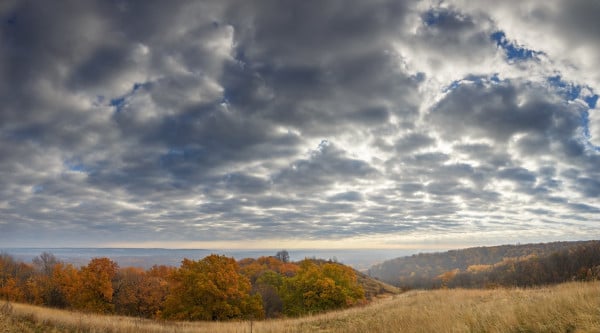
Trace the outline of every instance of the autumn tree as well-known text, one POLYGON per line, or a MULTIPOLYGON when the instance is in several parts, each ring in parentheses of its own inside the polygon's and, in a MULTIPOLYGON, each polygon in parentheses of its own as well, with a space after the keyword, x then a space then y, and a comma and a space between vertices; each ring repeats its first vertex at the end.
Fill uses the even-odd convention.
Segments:
POLYGON ((358 284, 356 274, 352 268, 336 263, 318 263, 311 260, 305 260, 300 263, 300 269, 294 277, 286 279, 282 288, 282 296, 284 304, 284 312, 289 315, 297 315, 320 312, 327 310, 347 307, 364 301, 365 297, 363 288, 358 284))
POLYGON ((299 266, 293 263, 280 261, 277 256, 264 256, 256 259, 249 258, 243 259, 239 261, 240 271, 242 274, 249 278, 252 284, 252 293, 261 295, 266 317, 271 318, 280 316, 283 312, 283 302, 280 294, 284 277, 293 277, 299 269, 299 266))
POLYGON ((171 267, 163 266, 154 266, 146 271, 139 268, 127 267, 119 270, 115 279, 113 302, 115 306, 115 312, 119 314, 152 318, 159 318, 163 310, 165 301, 169 291, 168 279, 170 275, 175 269, 171 267))
POLYGON ((170 291, 170 286, 169 279, 176 269, 172 267, 161 265, 155 265, 144 274, 144 278, 139 287, 140 306, 139 310, 141 315, 150 318, 160 318, 164 309, 165 303, 170 291))
POLYGON ((75 303, 79 297, 79 292, 81 284, 81 279, 79 271, 71 264, 57 263, 52 271, 51 284, 57 285, 57 293, 56 300, 58 303, 57 307, 74 307, 71 305, 75 303))
POLYGON ((261 296, 266 317, 269 318, 279 317, 283 312, 283 301, 280 294, 283 286, 284 276, 272 270, 266 270, 259 275, 253 285, 253 291, 261 296))
POLYGON ((113 281, 116 276, 118 268, 117 264, 108 258, 94 258, 88 264, 80 270, 78 282, 76 281, 71 295, 72 299, 72 306, 77 309, 90 312, 103 313, 114 313, 113 294, 113 281))
POLYGON ((262 318, 264 314, 260 296, 256 295, 250 296, 251 285, 249 280, 238 272, 238 265, 234 259, 218 255, 210 255, 199 261, 184 259, 180 268, 175 271, 171 277, 172 288, 166 301, 163 316, 168 319, 185 320, 225 320, 239 318, 262 318))
POLYGON ((28 280, 33 276, 34 272, 33 268, 31 266, 21 262, 17 262, 14 258, 6 254, 0 254, 0 298, 12 301, 26 302, 31 300, 32 296, 27 287, 28 280))
POLYGON ((140 293, 142 285, 144 281, 145 273, 143 269, 131 267, 128 267, 119 269, 114 280, 113 286, 114 288, 113 299, 113 303, 115 307, 115 313, 131 316, 141 316, 141 312, 140 308, 142 300, 140 293))
POLYGON ((293 263, 280 261, 277 257, 267 257, 263 256, 256 259, 248 258, 240 260, 239 264, 241 273, 249 278, 253 284, 260 275, 267 271, 273 271, 284 276, 290 277, 295 275, 299 268, 299 266, 293 263))
POLYGON ((53 278, 55 268, 60 264, 62 264, 52 253, 45 252, 32 260, 33 265, 36 274, 32 277, 28 283, 28 287, 33 295, 33 303, 43 305, 54 307, 66 307, 66 300, 63 293, 61 292, 58 281, 53 278))

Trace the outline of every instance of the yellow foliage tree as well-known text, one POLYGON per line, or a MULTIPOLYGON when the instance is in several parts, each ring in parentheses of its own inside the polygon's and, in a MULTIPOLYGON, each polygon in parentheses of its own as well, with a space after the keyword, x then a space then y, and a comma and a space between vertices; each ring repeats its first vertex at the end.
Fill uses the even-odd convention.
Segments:
POLYGON ((305 260, 300 263, 300 269, 294 277, 286 279, 281 293, 284 303, 284 313, 295 316, 307 313, 312 313, 321 312, 327 310, 347 307, 365 301, 365 296, 363 288, 358 284, 356 274, 350 267, 335 263, 322 263, 320 264, 310 260, 305 260))

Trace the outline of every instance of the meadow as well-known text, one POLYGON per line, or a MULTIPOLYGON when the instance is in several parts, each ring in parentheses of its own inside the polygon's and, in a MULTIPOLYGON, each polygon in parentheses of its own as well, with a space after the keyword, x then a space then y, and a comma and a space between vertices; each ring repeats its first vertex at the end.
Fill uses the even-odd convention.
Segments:
POLYGON ((553 286, 530 288, 505 288, 481 290, 453 289, 444 289, 428 291, 411 291, 398 295, 381 298, 365 306, 300 318, 259 321, 215 322, 168 322, 126 317, 86 314, 13 303, 0 303, 0 332, 200 332, 393 332, 586 332, 600 332, 600 283, 596 282, 571 282, 553 286))

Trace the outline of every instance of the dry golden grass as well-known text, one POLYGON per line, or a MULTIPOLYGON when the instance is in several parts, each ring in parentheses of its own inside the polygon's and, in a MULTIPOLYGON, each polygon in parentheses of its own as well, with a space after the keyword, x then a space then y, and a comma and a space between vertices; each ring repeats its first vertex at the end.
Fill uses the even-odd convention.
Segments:
POLYGON ((252 332, 265 332, 562 332, 600 332, 600 282, 588 283, 569 283, 552 287, 528 289, 460 290, 413 291, 396 296, 378 300, 368 306, 296 319, 288 319, 257 322, 209 323, 171 323, 112 316, 89 315, 17 304, 13 304, 12 311, 0 311, 0 332, 252 332))

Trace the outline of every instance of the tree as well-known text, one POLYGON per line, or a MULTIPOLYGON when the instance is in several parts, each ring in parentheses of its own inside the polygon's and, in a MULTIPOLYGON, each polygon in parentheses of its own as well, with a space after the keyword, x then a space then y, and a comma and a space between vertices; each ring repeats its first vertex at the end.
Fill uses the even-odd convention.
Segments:
POLYGON ((72 298, 72 305, 77 309, 90 312, 103 313, 114 313, 113 294, 113 281, 116 276, 118 268, 117 264, 108 258, 94 258, 86 266, 81 269, 79 279, 74 287, 72 298))
POLYGON ((9 300, 10 301, 17 301, 22 302, 31 301, 33 297, 29 291, 31 290, 26 285, 35 272, 32 267, 24 263, 15 261, 14 258, 6 254, 0 254, 0 298, 9 300))
POLYGON ((170 288, 169 280, 171 276, 176 270, 175 268, 163 265, 157 266, 155 265, 144 274, 144 278, 139 287, 140 307, 139 311, 142 316, 153 318, 160 318, 164 309, 165 304, 170 288))
POLYGON ((295 263, 284 263, 276 257, 267 257, 263 256, 256 259, 247 258, 240 260, 239 264, 241 273, 249 278, 252 284, 254 284, 257 278, 263 273, 270 270, 278 273, 284 276, 290 277, 296 274, 299 268, 295 263))
POLYGON ((283 302, 280 295, 280 292, 283 285, 283 281, 284 277, 280 274, 271 270, 266 270, 257 278, 252 290, 261 296, 266 317, 269 318, 279 317, 283 312, 283 302))
POLYGON ((169 277, 176 269, 166 266, 154 266, 146 271, 139 268, 128 267, 119 270, 115 280, 113 301, 116 313, 132 316, 138 316, 150 318, 160 318, 169 289, 169 285, 168 281, 169 277))
POLYGON ((115 313, 131 316, 141 316, 141 303, 142 299, 140 293, 142 285, 144 281, 145 273, 143 269, 130 267, 119 269, 119 270, 116 276, 114 286, 113 302, 115 307, 115 313))
POLYGON ((284 263, 288 263, 289 261, 289 254, 287 250, 281 250, 283 251, 278 251, 275 256, 278 259, 282 262, 284 263))
POLYGON ((45 252, 32 260, 36 274, 29 280, 29 288, 33 296, 33 303, 43 305, 55 307, 63 307, 66 305, 64 295, 60 292, 59 285, 53 278, 55 268, 61 263, 52 253, 45 252))
POLYGON ((349 267, 335 263, 318 263, 308 259, 300 262, 300 269, 294 277, 285 279, 281 292, 283 300, 284 311, 286 314, 295 316, 307 313, 314 313, 334 309, 348 307, 357 303, 364 301, 365 297, 364 291, 357 281, 356 273, 349 267))
POLYGON ((239 268, 235 260, 224 256, 210 255, 199 261, 184 259, 180 268, 172 274, 171 279, 172 288, 166 302, 163 317, 168 319, 185 320, 225 320, 239 318, 264 318, 264 312, 259 294, 250 296, 251 285, 249 280, 238 272, 239 268))
POLYGON ((33 264, 37 271, 46 276, 51 276, 54 268, 57 263, 61 262, 51 253, 47 252, 43 252, 41 255, 36 257, 32 260, 33 264))
POLYGON ((75 304, 79 296, 79 292, 81 281, 79 271, 70 264, 59 263, 54 267, 51 280, 52 284, 56 285, 58 290, 56 298, 58 303, 57 307, 74 307, 73 304, 75 304))

